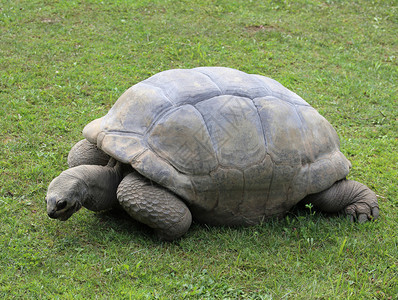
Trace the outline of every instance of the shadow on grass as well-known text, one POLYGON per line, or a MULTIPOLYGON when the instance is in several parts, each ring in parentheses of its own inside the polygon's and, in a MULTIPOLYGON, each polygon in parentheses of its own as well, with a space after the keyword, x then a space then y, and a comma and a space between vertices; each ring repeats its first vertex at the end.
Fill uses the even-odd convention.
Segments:
MULTIPOLYGON (((286 226, 297 226, 310 227, 310 224, 316 224, 321 227, 323 222, 327 228, 333 224, 348 224, 350 223, 342 213, 325 213, 310 209, 304 205, 298 204, 290 210, 282 217, 265 219, 261 224, 250 226, 237 226, 233 227, 225 226, 211 226, 194 222, 186 235, 175 242, 177 242, 182 239, 201 239, 205 238, 207 234, 211 233, 224 232, 246 232, 249 236, 251 231, 266 231, 272 235, 278 235, 286 229, 286 226)), ((121 236, 131 236, 132 239, 138 239, 146 243, 153 244, 161 243, 152 229, 146 225, 139 222, 130 217, 122 208, 119 208, 108 211, 94 214, 96 221, 91 223, 87 224, 88 230, 94 237, 98 238, 98 234, 103 234, 106 232, 116 233, 121 236)))
POLYGON ((96 219, 98 223, 93 223, 91 228, 93 232, 104 229, 110 229, 120 233, 132 235, 140 236, 146 239, 156 241, 156 238, 153 230, 144 224, 135 220, 128 215, 122 208, 116 208, 111 210, 95 214, 96 219))

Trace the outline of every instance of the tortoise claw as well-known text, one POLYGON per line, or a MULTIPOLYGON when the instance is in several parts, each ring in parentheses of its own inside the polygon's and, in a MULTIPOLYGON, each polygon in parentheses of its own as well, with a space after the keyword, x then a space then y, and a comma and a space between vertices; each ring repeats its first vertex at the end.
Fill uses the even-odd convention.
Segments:
POLYGON ((372 207, 372 213, 373 219, 377 219, 379 216, 379 209, 378 207, 374 207, 373 209, 372 207))
POLYGON ((350 205, 345 208, 345 213, 348 215, 351 222, 354 222, 355 220, 359 223, 364 223, 370 220, 370 221, 378 218, 379 216, 379 209, 377 206, 372 208, 366 203, 362 203, 358 202, 350 205))
POLYGON ((364 223, 368 221, 368 216, 365 214, 359 214, 358 218, 358 222, 360 223, 364 223))

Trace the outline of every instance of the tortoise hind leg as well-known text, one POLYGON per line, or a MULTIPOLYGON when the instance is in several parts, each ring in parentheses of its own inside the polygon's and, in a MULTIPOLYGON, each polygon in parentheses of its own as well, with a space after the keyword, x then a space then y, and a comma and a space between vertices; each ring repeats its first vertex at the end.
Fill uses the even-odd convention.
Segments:
POLYGON ((103 165, 103 166, 107 165, 110 158, 111 157, 101 150, 95 145, 91 143, 88 140, 84 139, 74 145, 70 151, 68 155, 68 160, 67 158, 69 168, 81 165, 103 165))
POLYGON ((134 171, 126 176, 120 184, 117 191, 117 195, 119 202, 129 215, 136 220, 145 224, 154 229, 158 236, 164 240, 173 240, 178 238, 185 234, 191 225, 192 217, 188 208, 177 196, 134 171))
POLYGON ((328 189, 319 193, 310 195, 303 199, 303 203, 312 203, 317 208, 323 211, 331 213, 340 212, 342 211, 349 216, 352 221, 356 219, 361 223, 370 220, 378 218, 379 214, 379 208, 376 194, 365 185, 355 181, 343 179, 343 180, 338 181, 328 189))

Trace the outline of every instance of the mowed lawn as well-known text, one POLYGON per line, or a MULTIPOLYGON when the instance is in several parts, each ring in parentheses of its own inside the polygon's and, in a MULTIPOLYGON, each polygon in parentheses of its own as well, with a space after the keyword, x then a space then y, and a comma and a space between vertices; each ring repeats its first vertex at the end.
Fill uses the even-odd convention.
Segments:
POLYGON ((398 299, 398 102, 398 37, 398 5, 396 1, 338 0, 261 1, 257 0, 181 1, 160 0, 114 1, 6 1, 0 4, 0 298, 5 299, 365 299, 398 299), (65 168, 68 150, 82 138, 81 131, 86 123, 105 114, 121 94, 130 86, 158 72, 173 68, 190 68, 198 66, 225 66, 274 78, 301 96, 329 120, 339 134, 342 151, 353 165, 349 178, 365 183, 377 193, 381 212, 379 220, 364 224, 351 223, 342 216, 329 216, 307 207, 293 210, 284 218, 248 228, 218 228, 195 224, 182 239, 169 243, 158 241, 149 229, 118 213, 94 213, 83 209, 65 223, 47 218, 44 199, 49 182, 65 168))

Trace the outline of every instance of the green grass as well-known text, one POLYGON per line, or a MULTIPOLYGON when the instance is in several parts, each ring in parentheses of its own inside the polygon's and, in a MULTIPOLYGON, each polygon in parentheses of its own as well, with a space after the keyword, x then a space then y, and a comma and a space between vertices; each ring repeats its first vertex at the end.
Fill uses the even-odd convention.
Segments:
POLYGON ((146 1, 45 1, 1 1, 0 6, 0 285, 0 298, 47 299, 62 298, 141 299, 398 299, 398 240, 397 236, 398 176, 398 66, 397 59, 398 5, 396 1, 320 1, 312 0, 290 1, 209 1, 146 1), (272 77, 300 95, 322 113, 338 131, 343 152, 354 164, 349 177, 369 185, 379 196, 380 220, 367 224, 352 224, 343 218, 306 210, 294 210, 285 218, 249 228, 217 228, 194 225, 185 237, 173 243, 159 243, 147 228, 131 221, 123 215, 97 214, 83 210, 65 223, 50 220, 46 215, 44 199, 48 183, 66 167, 66 156, 72 145, 82 138, 81 129, 90 121, 105 114, 125 89, 155 73, 172 68, 188 68, 205 65, 227 66, 272 77))

